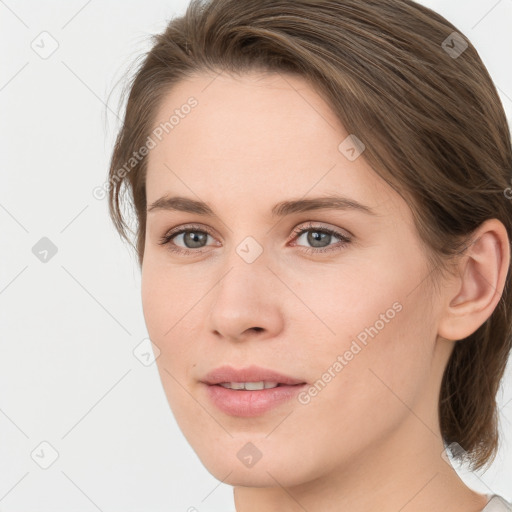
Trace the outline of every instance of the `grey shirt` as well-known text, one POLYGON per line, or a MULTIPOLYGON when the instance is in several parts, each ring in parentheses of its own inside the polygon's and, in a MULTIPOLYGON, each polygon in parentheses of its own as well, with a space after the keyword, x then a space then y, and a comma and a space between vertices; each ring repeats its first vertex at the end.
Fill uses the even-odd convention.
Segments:
POLYGON ((512 512, 512 504, 503 499, 501 496, 494 494, 493 495, 488 495, 489 499, 490 498, 487 504, 481 512, 512 512))

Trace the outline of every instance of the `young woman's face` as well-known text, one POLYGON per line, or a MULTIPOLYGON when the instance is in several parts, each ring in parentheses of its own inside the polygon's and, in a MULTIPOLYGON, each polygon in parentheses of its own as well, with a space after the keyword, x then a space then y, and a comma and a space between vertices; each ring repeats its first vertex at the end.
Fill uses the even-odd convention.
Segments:
POLYGON ((147 230, 142 271, 142 295, 144 314, 150 338, 160 351, 157 364, 168 401, 182 431, 208 470, 231 485, 268 486, 299 484, 365 461, 388 466, 404 446, 419 452, 437 442, 437 401, 443 368, 449 354, 446 344, 435 343, 440 302, 432 293, 425 250, 413 224, 411 211, 404 200, 373 172, 360 151, 324 102, 303 79, 289 75, 251 73, 241 77, 199 75, 174 87, 161 106, 155 126, 174 115, 172 128, 152 136, 156 146, 149 153, 147 180, 147 230), (282 378, 261 374, 219 375, 212 380, 207 374, 224 365, 236 370, 259 367, 294 379, 274 389, 230 390, 213 382, 285 382, 282 378))

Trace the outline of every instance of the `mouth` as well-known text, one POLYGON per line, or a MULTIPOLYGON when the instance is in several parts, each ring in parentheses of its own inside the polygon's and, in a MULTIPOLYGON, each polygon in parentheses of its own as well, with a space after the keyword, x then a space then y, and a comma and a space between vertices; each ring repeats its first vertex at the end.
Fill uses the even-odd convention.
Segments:
MULTIPOLYGON (((227 389, 242 391, 255 391, 267 389, 273 389, 277 387, 288 386, 291 385, 277 382, 270 382, 261 381, 257 382, 225 382, 212 385, 216 385, 221 386, 227 389)), ((301 385, 299 384, 293 384, 296 385, 301 385)))
POLYGON ((211 371, 201 382, 205 385, 207 397, 216 407, 226 414, 238 417, 252 417, 262 415, 268 411, 285 403, 295 396, 307 385, 305 381, 264 368, 253 366, 237 370, 228 366, 224 366, 211 371))
POLYGON ((215 369, 207 374, 202 380, 203 383, 210 385, 225 385, 231 387, 231 389, 237 389, 258 390, 280 386, 305 384, 304 380, 280 373, 273 370, 253 365, 245 368, 238 369, 225 365, 215 369))

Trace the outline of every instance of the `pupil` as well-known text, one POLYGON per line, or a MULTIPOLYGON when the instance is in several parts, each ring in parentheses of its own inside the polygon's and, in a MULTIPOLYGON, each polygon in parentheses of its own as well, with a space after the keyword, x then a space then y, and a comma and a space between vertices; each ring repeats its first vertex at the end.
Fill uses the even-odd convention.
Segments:
POLYGON ((200 243, 206 239, 207 235, 206 233, 196 232, 189 232, 185 234, 185 245, 189 248, 194 248, 201 247, 200 243), (193 245, 188 245, 191 243, 193 245))
POLYGON ((329 233, 327 233, 312 231, 308 236, 308 241, 312 246, 316 247, 319 245, 315 245, 323 238, 331 236, 329 233))

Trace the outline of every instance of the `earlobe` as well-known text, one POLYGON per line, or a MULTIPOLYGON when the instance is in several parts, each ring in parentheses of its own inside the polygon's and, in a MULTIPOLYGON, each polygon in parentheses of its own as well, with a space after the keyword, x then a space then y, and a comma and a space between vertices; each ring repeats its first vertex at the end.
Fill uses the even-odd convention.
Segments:
POLYGON ((447 297, 447 304, 440 319, 438 334, 445 339, 456 340, 465 338, 474 332, 490 317, 501 297, 510 263, 510 247, 506 228, 498 219, 488 219, 473 233, 472 242, 465 251, 459 262, 459 276, 454 285, 446 289, 447 297))

